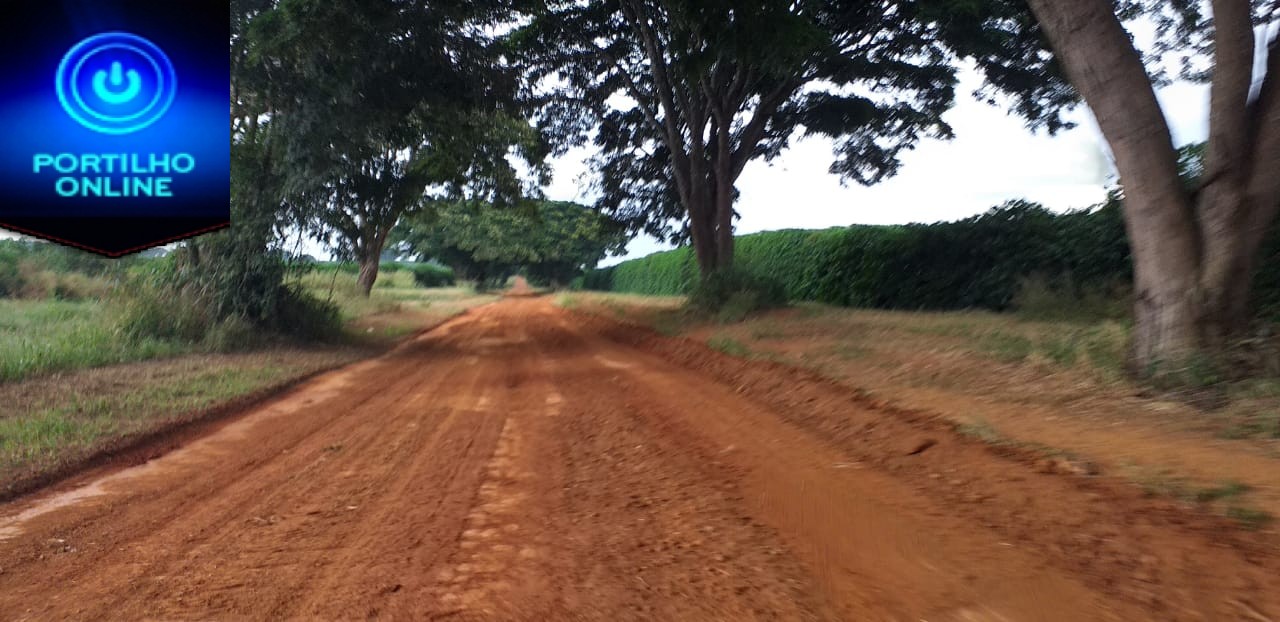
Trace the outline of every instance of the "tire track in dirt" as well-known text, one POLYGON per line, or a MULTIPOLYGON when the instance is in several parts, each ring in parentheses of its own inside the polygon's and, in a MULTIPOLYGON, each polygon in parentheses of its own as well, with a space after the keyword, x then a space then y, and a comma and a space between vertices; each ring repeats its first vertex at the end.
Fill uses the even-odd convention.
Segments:
POLYGON ((708 453, 691 453, 683 441, 664 435, 649 418, 619 402, 616 391, 626 359, 614 357, 605 365, 594 346, 572 331, 560 316, 555 316, 543 326, 539 342, 560 344, 547 367, 556 385, 564 389, 560 415, 550 419, 555 424, 553 438, 561 439, 557 452, 567 472, 565 522, 576 538, 564 542, 567 557, 579 560, 566 605, 587 619, 636 620, 716 619, 720 620, 835 619, 827 602, 803 589, 812 579, 770 529, 754 520, 745 510, 731 470, 708 453))
POLYGON ((436 573, 437 584, 434 595, 442 608, 440 615, 469 619, 537 620, 554 618, 560 610, 560 589, 551 579, 561 573, 549 555, 555 547, 555 533, 547 528, 560 523, 560 472, 550 464, 554 461, 544 419, 558 410, 556 402, 563 399, 549 381, 540 342, 531 339, 524 326, 509 333, 508 340, 521 346, 524 355, 516 359, 489 356, 490 360, 505 360, 507 364, 490 376, 495 379, 494 402, 505 413, 504 429, 484 469, 484 476, 449 565, 436 573))
POLYGON ((971 532, 970 526, 942 515, 925 500, 903 493, 897 483, 858 468, 839 453, 819 445, 721 384, 709 386, 698 375, 673 370, 664 362, 603 340, 593 340, 592 349, 608 368, 618 370, 609 384, 617 393, 616 402, 660 428, 656 437, 687 440, 686 454, 702 453, 709 460, 729 465, 747 492, 742 500, 749 513, 780 532, 787 547, 803 559, 830 602, 842 603, 836 610, 841 619, 865 619, 878 616, 888 619, 942 621, 1035 619, 1073 621, 1081 608, 1098 612, 1093 619, 1134 619, 1108 612, 1083 584, 1043 568, 1039 558, 986 534, 971 534, 959 539, 952 534, 971 532), (984 575, 972 572, 974 566, 995 570, 984 575), (1072 605, 1047 608, 1053 602, 1072 605), (626 366, 607 363, 626 360, 626 366))

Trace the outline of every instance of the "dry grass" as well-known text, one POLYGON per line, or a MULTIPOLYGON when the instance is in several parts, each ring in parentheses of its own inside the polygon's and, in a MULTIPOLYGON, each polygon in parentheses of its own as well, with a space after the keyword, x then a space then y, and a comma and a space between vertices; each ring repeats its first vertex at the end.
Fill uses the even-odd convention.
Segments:
POLYGON ((361 339, 378 341, 393 340, 461 312, 469 308, 497 300, 498 296, 491 294, 480 294, 467 287, 425 288, 416 286, 409 270, 381 273, 370 295, 365 297, 356 284, 356 275, 338 271, 305 273, 292 279, 318 298, 337 305, 350 334, 361 339))

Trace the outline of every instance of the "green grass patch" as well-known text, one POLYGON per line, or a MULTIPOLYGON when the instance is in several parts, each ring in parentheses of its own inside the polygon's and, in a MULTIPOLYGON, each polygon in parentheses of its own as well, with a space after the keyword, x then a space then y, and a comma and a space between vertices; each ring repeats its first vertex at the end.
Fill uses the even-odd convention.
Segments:
POLYGON ((1275 517, 1271 514, 1265 511, 1254 508, 1239 506, 1228 507, 1225 513, 1226 516, 1241 523, 1245 527, 1251 529, 1260 529, 1269 525, 1274 522, 1275 517))
POLYGON ((786 336, 786 332, 775 322, 771 321, 765 321, 751 328, 750 334, 752 338, 761 340, 782 338, 786 336))
POLYGON ((1250 487, 1243 483, 1235 481, 1227 481, 1218 485, 1194 490, 1194 501, 1201 503, 1210 503, 1215 501, 1237 497, 1249 491, 1250 487))
POLYGON ((1262 412, 1252 412, 1220 429, 1216 435, 1220 438, 1231 440, 1258 439, 1280 439, 1280 413, 1270 410, 1262 412))
POLYGON ((179 342, 143 337, 132 337, 122 332, 117 314, 100 301, 62 301, 0 300, 0 381, 11 381, 46 373, 163 357, 191 351, 194 346, 179 342))
POLYGON ((1043 351, 1047 358, 1054 363, 1061 366, 1068 367, 1073 366, 1077 361, 1079 354, 1079 343, 1075 335, 1070 335, 1063 338, 1051 338, 1044 343, 1043 351))
POLYGON ((318 351, 279 351, 268 355, 254 354, 183 357, 138 368, 134 374, 102 369, 82 372, 87 379, 100 374, 109 377, 111 382, 32 380, 32 391, 42 393, 40 401, 20 405, 0 416, 0 481, 15 482, 22 475, 38 474, 90 455, 98 448, 122 437, 153 431, 189 415, 321 369, 356 359, 363 351, 352 349, 318 351))
POLYGON ((708 338, 707 345, 712 348, 732 356, 745 357, 750 354, 750 350, 743 344, 739 341, 726 335, 716 335, 708 338))
POLYGON ((579 306, 579 299, 575 296, 570 294, 566 294, 557 297, 556 304, 562 308, 573 310, 579 306))

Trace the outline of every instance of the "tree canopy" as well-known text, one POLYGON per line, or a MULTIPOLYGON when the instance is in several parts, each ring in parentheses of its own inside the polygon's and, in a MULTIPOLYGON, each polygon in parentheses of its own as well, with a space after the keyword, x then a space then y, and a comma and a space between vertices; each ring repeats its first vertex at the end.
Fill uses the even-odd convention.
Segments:
POLYGON ((523 194, 520 176, 508 156, 514 154, 536 164, 540 161, 538 137, 522 116, 514 98, 518 76, 502 59, 490 30, 510 16, 510 5, 500 1, 438 1, 426 2, 278 0, 252 18, 244 31, 245 69, 238 91, 252 94, 248 123, 269 125, 277 169, 287 171, 280 189, 292 207, 294 221, 330 243, 336 254, 360 261, 363 268, 360 281, 367 291, 376 277, 377 261, 388 234, 403 213, 421 203, 423 195, 480 197, 500 201, 523 194))
POLYGON ((873 184, 898 171, 900 153, 915 146, 922 136, 949 137, 952 131, 941 116, 954 102, 957 58, 970 57, 987 78, 989 95, 1002 91, 1014 99, 1014 108, 1034 124, 1056 129, 1065 125, 1059 113, 1073 99, 1029 14, 1010 1, 946 2, 941 0, 868 2, 799 0, 642 0, 602 1, 550 0, 535 11, 530 22, 510 37, 526 72, 529 97, 540 106, 540 123, 561 145, 594 144, 600 207, 637 230, 675 241, 691 240, 704 274, 732 264, 735 182, 749 161, 776 157, 799 136, 820 135, 836 141, 832 172, 857 183, 873 184))
POLYGON ((538 201, 531 209, 501 209, 477 201, 437 202, 407 220, 394 234, 397 249, 422 259, 434 259, 453 268, 458 278, 480 282, 503 279, 518 271, 535 282, 547 284, 566 284, 585 270, 592 268, 608 254, 621 252, 627 240, 626 232, 617 223, 585 206, 569 202, 538 201))

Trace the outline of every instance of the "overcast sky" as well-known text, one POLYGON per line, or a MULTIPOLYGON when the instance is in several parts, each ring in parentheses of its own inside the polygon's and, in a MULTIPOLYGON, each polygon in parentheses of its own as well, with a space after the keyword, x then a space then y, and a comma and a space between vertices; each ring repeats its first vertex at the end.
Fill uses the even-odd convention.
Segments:
MULTIPOLYGON (((788 228, 821 228, 854 224, 896 224, 960 219, 977 214, 1007 200, 1025 198, 1059 211, 1085 207, 1101 202, 1113 177, 1103 141, 1087 108, 1081 105, 1069 115, 1079 126, 1054 136, 1027 131, 1020 119, 1008 115, 1006 110, 980 102, 970 95, 981 82, 975 72, 965 71, 961 77, 956 106, 944 116, 956 135, 951 141, 927 140, 905 155, 899 175, 875 186, 841 185, 839 178, 826 172, 832 160, 832 142, 817 137, 800 141, 771 164, 751 162, 739 178, 738 234, 788 228)), ((1176 82, 1158 93, 1177 145, 1203 140, 1207 136, 1208 87, 1176 82)), ((579 150, 555 162, 555 179, 545 191, 550 199, 591 202, 584 179, 586 150, 579 150)), ((669 248, 644 235, 631 242, 625 256, 605 259, 603 266, 669 248)))

